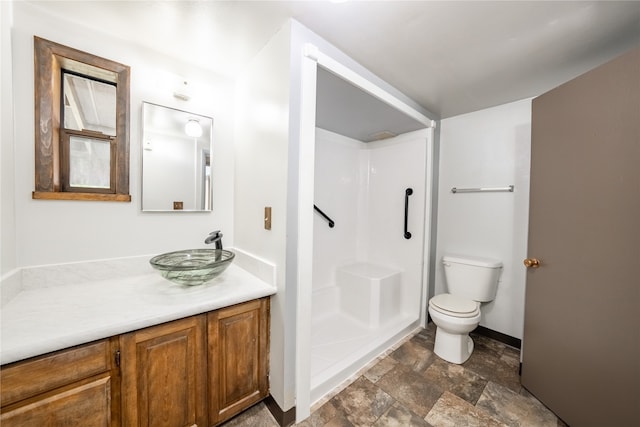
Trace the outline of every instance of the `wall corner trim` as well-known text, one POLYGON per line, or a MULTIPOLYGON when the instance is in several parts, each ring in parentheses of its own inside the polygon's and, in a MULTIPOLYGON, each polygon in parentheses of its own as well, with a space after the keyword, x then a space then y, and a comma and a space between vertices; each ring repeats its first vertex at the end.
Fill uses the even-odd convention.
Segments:
POLYGON ((306 43, 304 46, 304 50, 303 52, 304 56, 313 60, 318 63, 318 59, 320 52, 318 48, 318 47, 310 43, 306 43))

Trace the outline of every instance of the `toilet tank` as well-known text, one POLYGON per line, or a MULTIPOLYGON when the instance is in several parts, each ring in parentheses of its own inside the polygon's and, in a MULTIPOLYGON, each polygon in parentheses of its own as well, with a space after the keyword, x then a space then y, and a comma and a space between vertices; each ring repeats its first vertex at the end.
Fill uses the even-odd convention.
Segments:
POLYGON ((498 284, 498 280, 502 270, 502 262, 497 260, 486 258, 469 256, 445 255, 442 260, 448 292, 455 295, 462 296, 480 302, 487 302, 495 299, 498 284))

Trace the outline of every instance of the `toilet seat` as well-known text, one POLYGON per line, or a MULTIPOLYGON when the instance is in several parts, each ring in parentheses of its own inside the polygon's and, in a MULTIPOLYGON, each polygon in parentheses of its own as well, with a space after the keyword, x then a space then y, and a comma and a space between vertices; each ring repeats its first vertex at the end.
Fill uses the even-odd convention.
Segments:
POLYGON ((477 316, 480 312, 479 303, 470 299, 446 293, 437 295, 430 299, 429 303, 429 307, 443 314, 461 318, 469 318, 477 316))

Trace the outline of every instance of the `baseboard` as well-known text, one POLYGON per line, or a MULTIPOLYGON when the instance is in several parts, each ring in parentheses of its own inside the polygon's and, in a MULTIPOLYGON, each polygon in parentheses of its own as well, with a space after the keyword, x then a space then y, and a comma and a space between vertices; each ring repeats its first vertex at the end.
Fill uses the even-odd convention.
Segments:
POLYGON ((503 333, 499 332, 493 330, 482 326, 479 326, 472 332, 477 334, 482 335, 518 349, 521 349, 521 339, 516 338, 503 333))
POLYGON ((278 424, 282 427, 287 427, 292 425, 295 423, 296 415, 296 408, 294 407, 289 410, 285 412, 283 411, 275 400, 270 394, 265 398, 264 402, 266 406, 269 410, 275 419, 278 424))

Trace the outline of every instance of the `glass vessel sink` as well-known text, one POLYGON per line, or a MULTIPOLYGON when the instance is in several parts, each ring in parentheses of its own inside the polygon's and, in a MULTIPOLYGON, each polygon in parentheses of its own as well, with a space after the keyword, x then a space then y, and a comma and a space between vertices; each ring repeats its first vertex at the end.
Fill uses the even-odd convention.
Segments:
POLYGON ((231 263, 236 255, 233 252, 221 249, 192 249, 166 253, 154 257, 149 261, 152 267, 157 270, 165 278, 175 283, 192 286, 203 284, 211 280, 223 272, 231 263))

